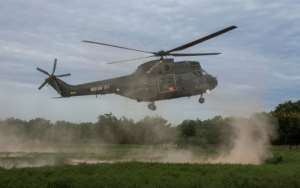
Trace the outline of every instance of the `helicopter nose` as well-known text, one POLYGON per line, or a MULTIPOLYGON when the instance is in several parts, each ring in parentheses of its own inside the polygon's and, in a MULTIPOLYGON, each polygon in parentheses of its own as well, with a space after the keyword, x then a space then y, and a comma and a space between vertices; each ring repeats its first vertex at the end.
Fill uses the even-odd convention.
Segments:
POLYGON ((209 89, 212 90, 215 88, 216 88, 216 87, 218 83, 217 78, 213 76, 209 75, 209 80, 208 78, 209 85, 209 89))

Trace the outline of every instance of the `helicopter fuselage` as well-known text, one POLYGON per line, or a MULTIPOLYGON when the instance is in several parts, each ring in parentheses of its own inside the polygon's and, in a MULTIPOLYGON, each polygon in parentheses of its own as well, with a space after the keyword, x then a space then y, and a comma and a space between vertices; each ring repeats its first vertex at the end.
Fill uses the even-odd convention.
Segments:
POLYGON ((129 75, 116 78, 76 85, 69 85, 57 78, 53 81, 49 84, 60 93, 64 97, 69 97, 87 95, 115 94, 139 101, 153 102, 158 100, 162 100, 197 95, 201 95, 210 90, 214 89, 217 85, 217 79, 214 77, 206 73, 200 66, 199 62, 193 61, 188 61, 176 62, 172 59, 165 59, 161 60, 156 60, 147 62, 139 66, 135 72, 129 75))

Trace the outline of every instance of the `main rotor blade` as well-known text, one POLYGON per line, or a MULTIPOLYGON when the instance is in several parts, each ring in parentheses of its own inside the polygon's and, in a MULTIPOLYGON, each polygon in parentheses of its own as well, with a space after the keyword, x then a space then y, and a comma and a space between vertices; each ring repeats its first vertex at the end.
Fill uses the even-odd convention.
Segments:
POLYGON ((127 62, 134 61, 138 60, 143 59, 154 57, 155 57, 155 55, 151 55, 153 56, 142 57, 130 59, 122 60, 114 61, 106 63, 108 64, 112 64, 123 63, 127 62))
POLYGON ((219 55, 222 53, 171 53, 167 55, 174 56, 204 56, 215 55, 219 55))
POLYGON ((99 42, 84 40, 81 42, 89 43, 93 44, 100 45, 108 46, 117 48, 122 49, 134 51, 146 53, 154 54, 154 52, 147 51, 135 49, 126 47, 124 47, 116 45, 108 44, 99 42))
POLYGON ((57 59, 55 57, 54 62, 52 74, 52 76, 55 72, 57 64, 57 59))
POLYGON ((38 89, 41 90, 48 82, 48 80, 45 80, 40 86, 38 89))
POLYGON ((187 48, 191 47, 205 41, 215 37, 219 35, 223 34, 227 32, 237 28, 237 26, 233 26, 235 25, 228 27, 224 29, 214 33, 201 38, 196 40, 183 45, 175 48, 165 52, 168 53, 176 51, 183 50, 187 48))
POLYGON ((51 75, 46 71, 38 67, 36 69, 41 72, 49 76, 51 75))
POLYGON ((52 99, 60 99, 65 98, 67 97, 52 97, 52 99))
POLYGON ((66 74, 56 75, 56 77, 64 77, 71 76, 71 74, 69 73, 66 74))

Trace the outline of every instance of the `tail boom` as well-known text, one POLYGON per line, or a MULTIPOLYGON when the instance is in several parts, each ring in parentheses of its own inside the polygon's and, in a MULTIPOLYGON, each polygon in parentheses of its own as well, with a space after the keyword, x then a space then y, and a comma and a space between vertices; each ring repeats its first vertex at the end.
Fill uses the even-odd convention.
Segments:
POLYGON ((107 84, 106 82, 100 81, 88 83, 77 85, 70 85, 58 78, 55 78, 50 81, 49 82, 49 83, 53 89, 54 89, 63 97, 83 96, 84 95, 98 95, 114 93, 114 90, 111 84, 107 84))

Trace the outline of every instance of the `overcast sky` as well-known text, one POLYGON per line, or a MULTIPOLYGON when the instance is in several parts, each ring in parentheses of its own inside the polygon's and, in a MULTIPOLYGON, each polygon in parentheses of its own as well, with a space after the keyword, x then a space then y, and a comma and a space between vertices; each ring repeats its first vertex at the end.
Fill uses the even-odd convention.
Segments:
POLYGON ((289 100, 299 99, 300 89, 300 26, 300 1, 290 0, 275 1, 269 0, 163 0, 128 0, 124 1, 108 0, 11 0, 0 2, 0 120, 12 116, 24 119, 43 117, 51 120, 90 121, 95 121, 98 115, 111 112, 119 117, 124 116, 136 119, 140 119, 147 115, 159 115, 176 124, 184 119, 209 118, 215 115, 228 115, 235 114, 246 115, 254 111, 271 110, 279 103, 289 100), (135 57, 139 57, 143 54, 104 47, 95 46, 81 43, 83 39, 94 40, 154 51, 169 49, 224 28, 231 25, 238 25, 237 29, 187 50, 189 52, 223 52, 221 56, 185 58, 199 61, 205 70, 218 78, 219 86, 206 97, 206 103, 201 106, 198 102, 198 97, 184 98, 166 101, 157 102, 158 111, 153 112, 149 111, 146 103, 139 103, 123 97, 112 95, 98 97, 92 96, 63 99, 51 99, 58 95, 49 87, 38 92, 38 87, 46 77, 35 70, 37 66, 50 70, 55 56, 59 59, 57 73, 72 73, 71 77, 65 78, 66 82, 73 84, 110 78, 127 74, 133 72, 142 61, 124 64, 108 65, 104 62, 135 57))

